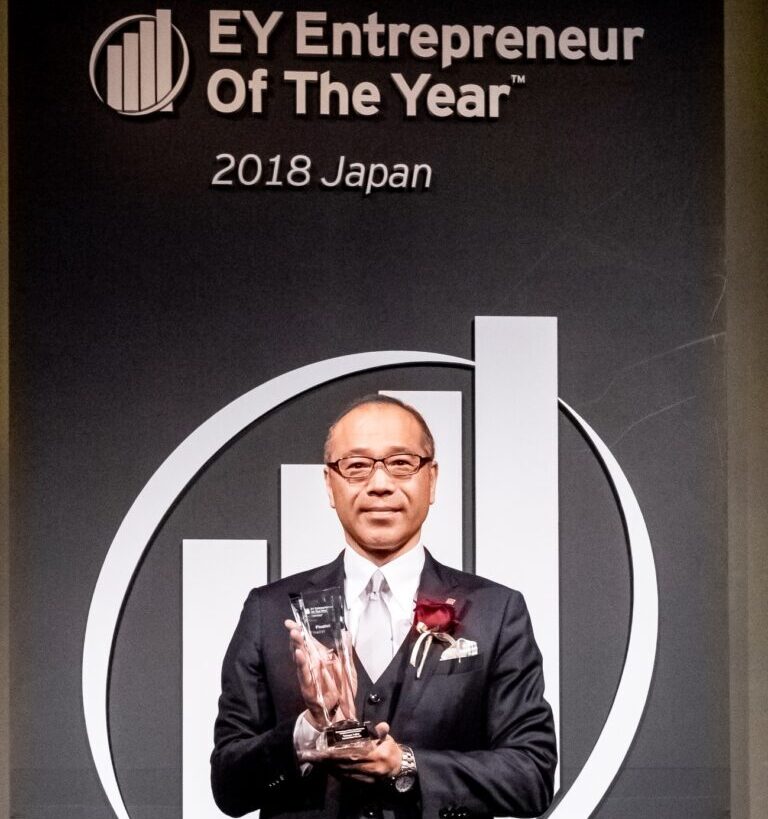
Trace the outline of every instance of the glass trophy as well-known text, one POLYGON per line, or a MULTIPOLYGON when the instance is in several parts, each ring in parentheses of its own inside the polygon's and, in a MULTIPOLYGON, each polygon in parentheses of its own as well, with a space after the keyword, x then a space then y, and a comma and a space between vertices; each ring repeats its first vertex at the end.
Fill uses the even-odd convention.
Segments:
POLYGON ((368 722, 363 723, 356 717, 355 698, 357 679, 352 657, 351 638, 345 624, 343 594, 337 586, 321 590, 290 595, 294 618, 301 628, 310 673, 324 724, 317 748, 319 757, 347 754, 356 750, 363 751, 374 736, 368 722))

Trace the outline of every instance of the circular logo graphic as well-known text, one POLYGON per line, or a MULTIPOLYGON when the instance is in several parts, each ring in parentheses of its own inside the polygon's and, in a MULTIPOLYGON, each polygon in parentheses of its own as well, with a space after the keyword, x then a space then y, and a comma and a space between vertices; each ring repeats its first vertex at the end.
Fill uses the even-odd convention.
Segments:
MULTIPOLYGON (((123 520, 109 548, 92 596, 83 649, 82 682, 83 704, 87 736, 99 778, 117 819, 131 819, 119 788, 111 746, 107 705, 111 661, 120 615, 133 578, 162 521, 183 491, 217 454, 251 424, 291 400, 318 387, 344 377, 380 369, 419 364, 473 369, 475 361, 438 353, 392 350, 353 354, 315 362, 267 381, 231 402, 200 425, 165 460, 139 493, 123 520)), ((639 503, 621 467, 595 430, 562 399, 558 399, 559 409, 572 421, 592 450, 612 488, 625 526, 631 581, 631 618, 624 662, 616 694, 600 734, 582 770, 549 815, 551 819, 589 819, 617 776, 640 724, 652 681, 658 637, 658 587, 652 546, 639 503)))
POLYGON ((171 10, 158 9, 155 15, 138 14, 125 17, 112 24, 100 35, 91 52, 89 70, 91 85, 98 98, 112 109, 126 116, 142 116, 160 111, 172 112, 173 102, 182 90, 189 73, 189 53, 187 45, 179 29, 171 23, 171 10), (174 45, 180 57, 174 67, 174 45))

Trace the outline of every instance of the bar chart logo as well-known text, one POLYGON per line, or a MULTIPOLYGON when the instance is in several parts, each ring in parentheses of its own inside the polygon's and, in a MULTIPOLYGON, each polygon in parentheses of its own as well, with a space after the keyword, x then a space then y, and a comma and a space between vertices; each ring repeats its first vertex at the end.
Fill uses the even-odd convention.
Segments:
POLYGON ((173 102, 181 91, 189 73, 189 53, 187 45, 179 29, 172 24, 170 9, 158 9, 155 15, 138 14, 125 17, 112 24, 100 35, 91 53, 89 67, 91 85, 98 98, 115 111, 128 116, 148 115, 160 111, 173 112, 173 102))
MULTIPOLYGON (((622 519, 627 544, 616 552, 629 562, 631 603, 626 650, 618 686, 601 731, 584 766, 548 816, 552 819, 589 819, 601 803, 622 766, 640 724, 650 691, 657 649, 659 608, 656 569, 650 538, 639 503, 618 461, 591 425, 557 395, 557 331, 554 317, 475 316, 473 360, 435 352, 391 349, 348 354, 307 364, 253 387, 202 422, 162 462, 131 505, 109 547, 91 601, 83 647, 82 670, 83 707, 88 740, 98 776, 117 819, 137 819, 123 799, 112 751, 109 715, 110 674, 119 621, 135 575, 167 514, 206 466, 253 424, 307 393, 337 381, 364 374, 417 365, 466 370, 473 373, 472 417, 474 429, 474 569, 480 574, 524 592, 544 659, 545 688, 558 726, 560 709, 560 584, 558 486, 558 412, 571 421, 602 469, 622 519)), ((257 532, 247 539, 191 540, 182 543, 183 605, 183 819, 224 818, 213 803, 208 781, 211 734, 220 686, 219 667, 240 611, 240 602, 252 587, 268 581, 267 541, 257 532)), ((322 464, 284 464, 280 464, 280 566, 282 574, 305 570, 334 557, 343 537, 322 488, 322 464)), ((456 390, 386 391, 421 410, 438 440, 441 475, 437 499, 426 525, 434 524, 443 493, 442 527, 425 536, 438 559, 458 568, 462 566, 462 394, 456 390)))

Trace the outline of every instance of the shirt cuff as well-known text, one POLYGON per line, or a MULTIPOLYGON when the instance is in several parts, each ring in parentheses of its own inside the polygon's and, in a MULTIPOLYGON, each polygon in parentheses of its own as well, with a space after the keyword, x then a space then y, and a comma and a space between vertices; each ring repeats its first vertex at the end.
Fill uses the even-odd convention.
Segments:
MULTIPOLYGON (((307 710, 301 713, 297 719, 294 727, 293 736, 294 747, 299 758, 301 751, 316 750, 318 740, 321 734, 309 721, 307 717, 307 710)), ((300 763, 301 776, 306 776, 312 768, 312 763, 300 763)))

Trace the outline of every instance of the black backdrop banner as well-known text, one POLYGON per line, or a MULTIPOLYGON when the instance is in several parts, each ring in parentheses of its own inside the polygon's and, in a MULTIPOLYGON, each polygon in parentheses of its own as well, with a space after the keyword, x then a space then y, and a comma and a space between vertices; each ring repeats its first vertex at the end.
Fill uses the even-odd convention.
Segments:
MULTIPOLYGON (((558 395, 588 421, 620 463, 640 504, 653 546, 659 593, 658 647, 650 692, 634 741, 611 787, 595 797, 595 817, 722 817, 729 804, 724 362, 722 7, 712 2, 661 4, 630 0, 610 9, 589 0, 505 3, 286 3, 236 10, 182 0, 162 9, 130 2, 73 2, 46 9, 10 1, 12 550, 11 561, 12 811, 25 819, 115 816, 94 762, 83 713, 82 668, 84 637, 94 589, 112 540, 134 501, 169 453, 220 409, 270 379, 325 359, 372 351, 428 351, 473 360, 476 316, 557 317, 558 395)), ((108 709, 115 771, 129 819, 196 819, 183 803, 182 540, 263 538, 268 579, 282 575, 280 469, 283 464, 317 464, 327 425, 347 400, 378 389, 456 391, 463 396, 462 563, 474 570, 473 372, 419 364, 362 373, 323 384, 246 427, 201 470, 162 517, 125 600, 111 658, 108 709)), ((559 423, 560 789, 552 812, 577 780, 607 720, 622 672, 633 604, 624 526, 611 489, 583 437, 563 415, 559 423)))

